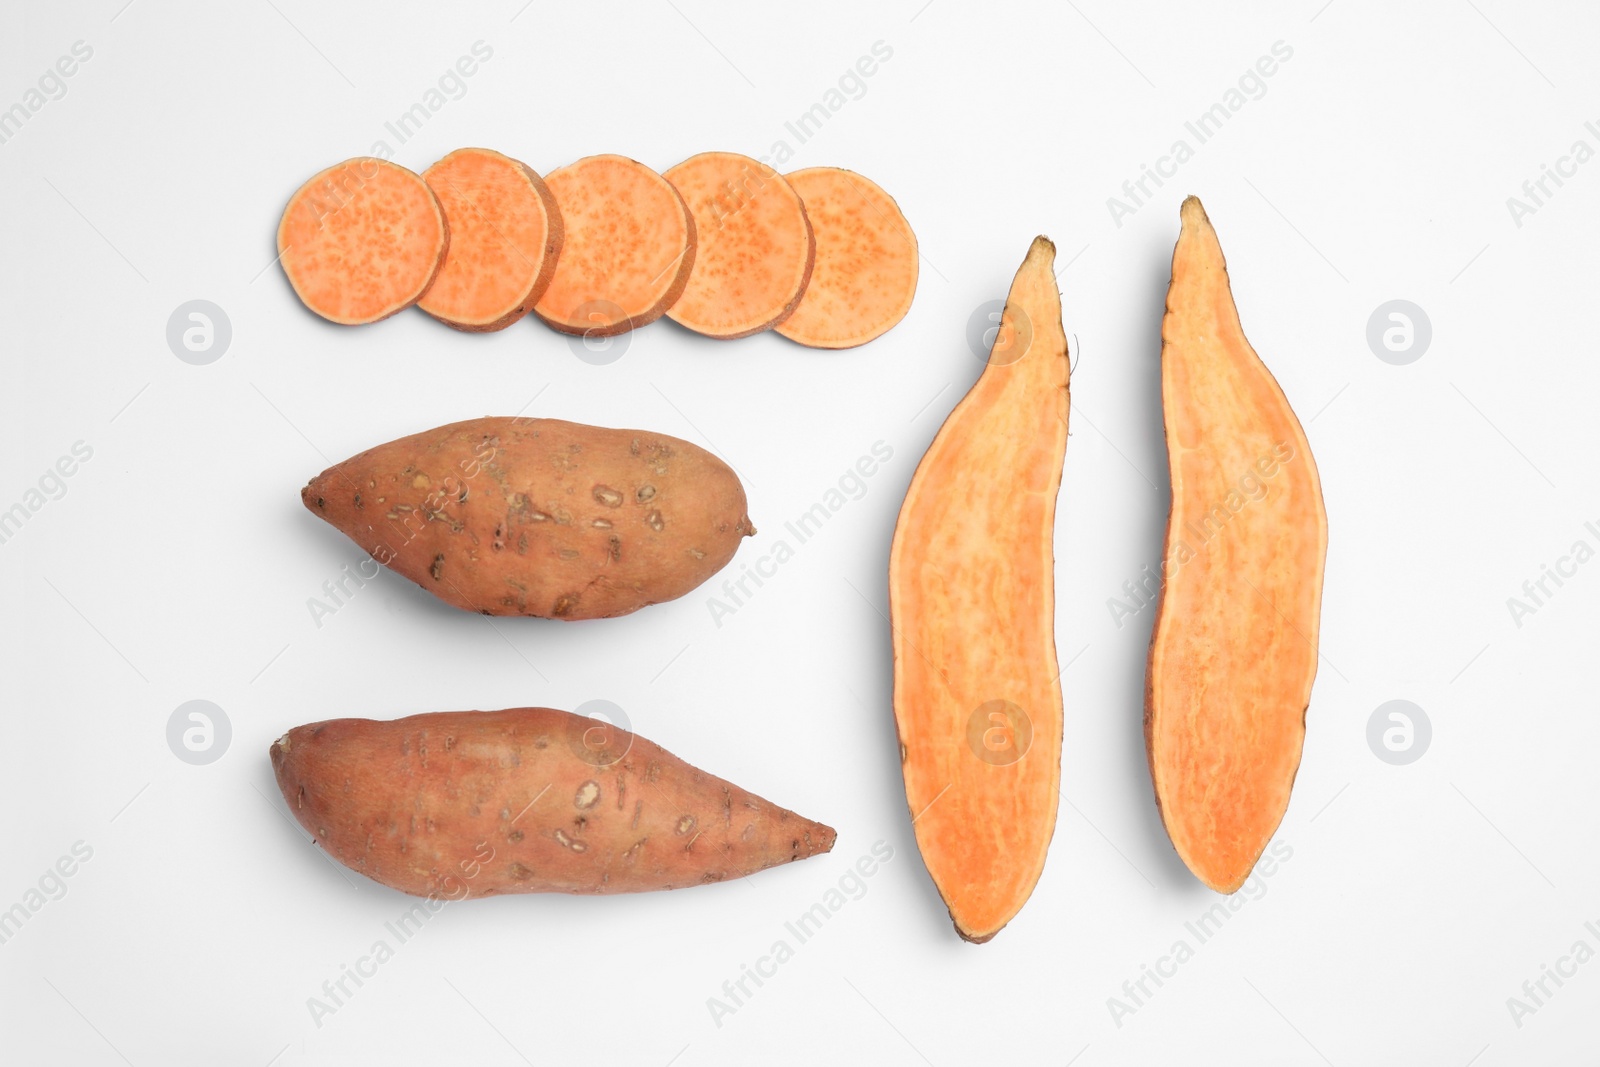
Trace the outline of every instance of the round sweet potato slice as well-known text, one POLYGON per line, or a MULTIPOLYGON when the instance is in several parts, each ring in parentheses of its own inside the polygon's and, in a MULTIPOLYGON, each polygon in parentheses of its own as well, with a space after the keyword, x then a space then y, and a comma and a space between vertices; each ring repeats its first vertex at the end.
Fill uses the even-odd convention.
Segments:
POLYGON ((915 235, 892 197, 871 180, 850 171, 828 166, 800 170, 786 176, 805 204, 816 240, 816 259, 810 281, 792 315, 776 327, 778 333, 804 346, 830 349, 852 348, 873 340, 897 324, 911 308, 918 280, 919 255, 915 235))
POLYGON ((527 315, 548 286, 563 243, 563 225, 555 201, 543 179, 527 165, 493 150, 463 147, 440 159, 421 175, 442 205, 452 237, 437 276, 418 302, 418 308, 451 327, 472 333, 501 330, 527 315))
POLYGON ((693 219, 678 192, 660 173, 620 155, 597 155, 584 158, 550 173, 546 179, 564 223, 564 244, 550 284, 534 307, 534 314, 552 328, 565 333, 597 337, 613 336, 657 320, 682 294, 696 256, 696 233, 693 219))
POLYGON ((811 278, 816 246, 804 202, 787 180, 766 164, 738 153, 710 152, 694 156, 664 174, 679 190, 693 213, 700 243, 694 268, 682 297, 667 311, 670 318, 689 329, 721 340, 745 337, 776 326, 794 311, 811 278))
POLYGON ((439 201, 419 174, 376 157, 357 157, 322 171, 303 185, 290 200, 281 219, 277 237, 280 264, 297 295, 310 310, 331 322, 362 325, 380 320, 414 304, 434 280, 449 244, 449 227, 439 201))

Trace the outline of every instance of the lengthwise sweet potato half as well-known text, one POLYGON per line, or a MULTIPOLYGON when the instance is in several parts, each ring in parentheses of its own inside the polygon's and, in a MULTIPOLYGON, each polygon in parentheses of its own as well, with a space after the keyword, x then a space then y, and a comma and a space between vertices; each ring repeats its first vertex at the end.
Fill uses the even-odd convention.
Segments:
POLYGON ((786 179, 767 164, 737 153, 708 152, 692 157, 664 172, 693 212, 699 242, 694 267, 681 297, 668 309, 667 316, 690 330, 719 339, 744 338, 782 323, 796 308, 811 276, 816 246, 803 201, 786 179))
POLYGON ((899 516, 891 549, 889 582, 894 658, 894 704, 907 797, 919 850, 962 938, 986 942, 1020 911, 1040 877, 1056 821, 1063 718, 1054 635, 1053 533, 1067 437, 1069 366, 1051 243, 1041 236, 1034 241, 1012 284, 988 364, 972 389, 950 414, 919 464, 899 516))
POLYGON ((681 297, 696 259, 695 221, 674 186, 651 168, 618 154, 584 157, 545 176, 564 225, 564 242, 552 280, 534 307, 535 315, 552 328, 568 334, 607 337, 654 322, 681 297))
POLYGON ((777 333, 804 346, 828 349, 844 349, 862 345, 888 331, 908 313, 917 287, 919 256, 915 234, 894 200, 880 187, 863 176, 840 168, 815 166, 785 176, 802 199, 815 236, 816 257, 812 275, 794 312, 774 328, 777 333))
POLYGON ((421 175, 441 203, 450 226, 451 240, 437 277, 418 301, 418 308, 447 325, 467 332, 489 332, 503 329, 527 315, 549 284, 563 244, 563 225, 553 197, 542 178, 523 163, 487 148, 463 148, 446 155, 421 175))
POLYGON ((1145 725, 1152 780, 1164 823, 1178 855, 1201 881, 1218 892, 1233 893, 1244 883, 1285 813, 1302 753, 1306 714, 1315 673, 1327 527, 1318 474, 1305 434, 1277 382, 1244 337, 1217 236, 1198 198, 1184 201, 1162 332, 1162 393, 1172 490, 1164 563, 1164 582, 1149 655, 1145 725))
POLYGON ((405 893, 456 900, 515 893, 607 894, 669 889, 721 881, 830 851, 836 832, 692 766, 654 743, 599 720, 548 708, 425 714, 389 721, 340 719, 294 727, 271 746, 270 757, 282 795, 295 818, 329 855, 352 870, 405 893))
POLYGON ((449 228, 441 206, 424 179, 404 167, 373 157, 358 157, 322 171, 304 184, 291 198, 280 221, 277 236, 279 262, 297 295, 311 311, 332 322, 351 325, 375 322, 414 304, 436 277, 449 245, 449 228))

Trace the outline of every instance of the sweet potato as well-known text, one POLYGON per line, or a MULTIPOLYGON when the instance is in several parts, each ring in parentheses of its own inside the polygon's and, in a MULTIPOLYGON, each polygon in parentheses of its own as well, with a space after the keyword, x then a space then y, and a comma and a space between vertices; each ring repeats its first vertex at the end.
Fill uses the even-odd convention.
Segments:
POLYGON ((755 532, 746 513, 746 496, 737 475, 719 459, 689 442, 644 431, 602 428, 549 419, 483 418, 440 427, 372 448, 321 473, 301 491, 304 504, 386 565, 454 606, 491 615, 521 615, 574 620, 621 615, 684 595, 727 564, 742 538, 755 532))
POLYGON ((421 175, 441 203, 452 237, 437 277, 418 301, 418 308, 447 325, 469 332, 488 332, 503 329, 527 315, 548 285, 563 245, 561 216, 543 179, 527 165, 489 149, 465 148, 449 153, 421 175))
POLYGON ((1013 281, 988 364, 972 389, 947 418, 915 471, 895 529, 888 572, 894 655, 894 705, 907 798, 920 851, 961 937, 973 942, 988 941, 1022 908, 1040 877, 1056 820, 1063 713, 1054 637, 1053 533, 1055 509, 1067 439, 1069 367, 1050 241, 1036 238, 1013 281))
POLYGON ((551 282, 533 312, 550 327, 565 333, 598 337, 613 336, 657 320, 682 294, 696 258, 696 233, 693 219, 674 186, 659 174, 640 163, 616 154, 586 157, 548 174, 546 179, 565 226, 565 242, 551 282))
POLYGON ((1305 436, 1279 385, 1244 337, 1218 238, 1198 199, 1184 201, 1162 331, 1162 392, 1172 491, 1160 597, 1149 657, 1145 722, 1151 776, 1163 820, 1177 853, 1202 883, 1229 894, 1243 885, 1286 811, 1304 740, 1305 717, 1318 662, 1317 646, 1327 527, 1318 474, 1305 436))
POLYGON ((449 245, 449 227, 439 202, 422 178, 401 166, 372 157, 357 157, 321 172, 303 185, 291 198, 280 221, 277 238, 280 263, 293 289, 310 311, 339 324, 364 324, 380 320, 414 304, 434 280, 449 245))
POLYGON ((403 893, 452 899, 538 892, 602 894, 661 890, 717 882, 832 850, 836 832, 696 768, 651 742, 594 719, 546 708, 424 714, 391 721, 340 719, 294 727, 269 750, 279 788, 295 818, 333 858, 353 870, 403 893))
POLYGON ((918 284, 919 253, 915 235, 894 200, 883 189, 859 174, 833 167, 814 167, 785 176, 802 199, 815 236, 816 254, 812 275, 794 312, 774 329, 784 337, 811 348, 842 349, 862 345, 888 331, 908 313, 918 284))
POLYGON ((693 212, 699 243, 694 267, 682 296, 666 312, 670 318, 693 331, 722 340, 748 336, 780 324, 793 312, 808 284, 815 256, 815 242, 803 202, 790 183, 768 165, 737 153, 709 152, 694 156, 665 172, 693 212))

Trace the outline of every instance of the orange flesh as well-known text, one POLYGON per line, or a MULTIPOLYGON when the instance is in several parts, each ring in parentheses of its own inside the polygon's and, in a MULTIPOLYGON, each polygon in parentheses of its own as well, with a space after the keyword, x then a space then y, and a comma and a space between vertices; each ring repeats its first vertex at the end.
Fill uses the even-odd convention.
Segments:
POLYGON ((664 173, 679 191, 694 215, 699 244, 695 266, 682 297, 667 311, 670 318, 689 329, 721 340, 748 336, 782 323, 795 309, 811 275, 816 246, 804 204, 792 185, 769 166, 737 153, 713 152, 696 155, 664 173))
POLYGON ((421 177, 398 165, 370 157, 357 157, 317 174, 294 194, 282 215, 277 238, 280 262, 295 292, 312 312, 341 325, 375 322, 414 304, 432 282, 449 245, 449 230, 440 204, 421 177))
POLYGON ((546 176, 565 228, 565 241, 552 280, 533 310, 548 326, 566 333, 610 336, 655 321, 681 294, 695 259, 696 245, 694 221, 672 184, 648 167, 618 155, 589 156, 546 176))
POLYGON ((811 278, 794 313, 775 328, 779 334, 809 347, 840 349, 861 345, 887 332, 908 313, 916 290, 919 260, 916 237, 893 199, 876 184, 853 172, 831 167, 818 167, 795 172, 786 177, 802 199, 816 238, 816 259, 811 278))
POLYGON ((1152 639, 1147 687, 1146 732, 1153 783, 1165 826, 1179 855, 1198 878, 1217 892, 1231 893, 1243 885, 1286 811, 1303 746, 1305 715, 1318 662, 1317 645, 1327 528, 1318 474, 1305 436, 1282 391, 1243 335, 1218 239, 1198 199, 1185 200, 1163 327, 1162 390, 1172 489, 1163 592, 1152 639))
POLYGON ((963 939, 988 941, 1022 908, 1038 880, 1054 828, 1059 790, 1062 706, 1054 638, 1053 541, 1055 509, 1067 439, 1069 367, 1050 241, 1036 238, 1012 285, 988 367, 947 419, 912 478, 896 527, 890 559, 889 589, 895 665, 894 702, 908 802, 921 855, 963 939), (1031 729, 1031 743, 1014 713, 993 717, 999 700, 1021 708, 1031 729))
POLYGON ((502 329, 526 315, 549 284, 562 244, 562 224, 553 198, 542 179, 524 164, 489 149, 468 148, 449 153, 421 175, 438 198, 449 222, 451 241, 439 273, 417 304, 424 312, 456 328, 479 332, 502 329))

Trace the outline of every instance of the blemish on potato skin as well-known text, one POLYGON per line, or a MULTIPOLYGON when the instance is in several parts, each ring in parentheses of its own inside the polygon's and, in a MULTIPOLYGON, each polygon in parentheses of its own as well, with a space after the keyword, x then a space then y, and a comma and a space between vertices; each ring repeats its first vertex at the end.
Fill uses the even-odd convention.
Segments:
POLYGON ((515 880, 520 881, 526 881, 533 877, 532 871, 520 863, 512 863, 508 869, 509 876, 515 880))
POLYGON ((642 800, 636 800, 633 814, 630 826, 631 829, 637 829, 642 812, 642 800))
POLYGON ((445 559, 443 552, 435 555, 434 559, 430 568, 430 574, 435 581, 440 580, 445 559))
POLYGON ((560 844, 572 851, 577 852, 581 852, 586 851, 587 847, 586 843, 580 840, 571 838, 562 830, 558 829, 553 832, 554 839, 560 844))
POLYGON ((568 594, 558 597, 555 601, 551 609, 553 617, 562 617, 570 613, 580 600, 577 594, 568 594))
POLYGON ((637 490, 636 497, 641 504, 649 501, 655 497, 657 490, 653 485, 646 484, 642 486, 637 490))
POLYGON ((646 517, 646 522, 652 530, 659 532, 663 530, 665 525, 664 519, 659 509, 653 509, 646 517))
POLYGON ((595 500, 604 506, 614 508, 620 506, 623 500, 622 494, 614 488, 601 484, 593 486, 592 494, 595 500))
POLYGON ((601 797, 601 789, 597 781, 591 779, 584 782, 577 789, 574 800, 575 807, 581 810, 586 810, 595 806, 601 797))
POLYGON ((520 843, 524 838, 524 832, 519 829, 514 829, 507 834, 507 839, 513 843, 520 843))
POLYGON ((678 821, 675 829, 677 834, 682 835, 686 834, 696 826, 696 818, 690 814, 684 814, 678 821))

